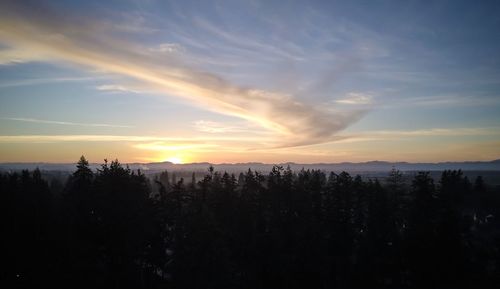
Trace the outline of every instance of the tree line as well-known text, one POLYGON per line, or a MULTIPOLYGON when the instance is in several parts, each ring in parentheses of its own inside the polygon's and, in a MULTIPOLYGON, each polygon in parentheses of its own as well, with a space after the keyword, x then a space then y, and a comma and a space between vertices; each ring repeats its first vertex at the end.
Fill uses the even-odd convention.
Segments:
POLYGON ((0 174, 1 234, 1 260, 0 285, 4 288, 330 288, 496 288, 500 281, 500 190, 486 185, 480 176, 471 182, 460 170, 444 171, 439 180, 433 180, 427 172, 418 172, 409 184, 395 168, 383 183, 376 179, 365 179, 342 172, 338 174, 314 170, 293 171, 276 165, 267 175, 250 170, 237 176, 209 168, 202 180, 171 179, 166 171, 152 182, 141 171, 133 171, 116 161, 104 163, 98 171, 92 171, 82 155, 75 171, 64 186, 49 183, 43 179, 39 170, 0 174))

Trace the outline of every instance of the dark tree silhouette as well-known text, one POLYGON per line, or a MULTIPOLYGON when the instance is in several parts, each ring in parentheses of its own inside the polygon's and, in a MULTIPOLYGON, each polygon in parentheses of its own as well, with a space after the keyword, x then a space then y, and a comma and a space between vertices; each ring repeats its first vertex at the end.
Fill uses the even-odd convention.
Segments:
POLYGON ((500 188, 489 185, 479 176, 472 185, 461 170, 444 171, 436 184, 427 171, 410 176, 393 169, 385 180, 366 179, 343 172, 338 174, 312 170, 294 171, 277 165, 267 175, 249 170, 237 177, 226 172, 217 172, 211 166, 206 175, 198 181, 194 172, 187 184, 182 177, 190 175, 164 172, 156 176, 152 184, 141 171, 133 171, 116 161, 106 162, 94 172, 83 155, 65 185, 58 179, 50 178, 50 187, 40 170, 0 173, 0 204, 2 225, 0 287, 5 288, 496 288, 500 281, 500 188))

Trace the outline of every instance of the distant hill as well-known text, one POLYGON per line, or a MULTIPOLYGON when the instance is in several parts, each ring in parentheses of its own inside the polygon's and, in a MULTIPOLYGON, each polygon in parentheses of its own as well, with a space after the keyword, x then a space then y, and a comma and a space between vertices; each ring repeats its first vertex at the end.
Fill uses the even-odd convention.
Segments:
MULTIPOLYGON (((279 164, 285 167, 290 166, 292 170, 309 169, 320 169, 326 171, 371 172, 389 172, 393 167, 402 171, 441 171, 447 169, 461 169, 465 171, 500 171, 500 159, 490 161, 443 162, 433 163, 418 163, 400 162, 372 161, 355 163, 351 162, 302 164, 290 162, 279 164)), ((232 163, 212 164, 207 162, 183 164, 174 164, 170 162, 156 162, 154 163, 132 163, 128 164, 131 169, 140 169, 149 173, 166 170, 173 171, 188 171, 192 172, 205 171, 211 165, 217 170, 221 171, 236 172, 247 171, 249 168, 257 171, 268 172, 274 164, 267 164, 255 162, 243 163, 232 163)), ((75 168, 75 163, 40 163, 0 163, 0 170, 5 171, 16 171, 24 169, 31 170, 37 168, 44 171, 73 171, 75 168)), ((101 164, 90 164, 93 169, 99 168, 101 164)))

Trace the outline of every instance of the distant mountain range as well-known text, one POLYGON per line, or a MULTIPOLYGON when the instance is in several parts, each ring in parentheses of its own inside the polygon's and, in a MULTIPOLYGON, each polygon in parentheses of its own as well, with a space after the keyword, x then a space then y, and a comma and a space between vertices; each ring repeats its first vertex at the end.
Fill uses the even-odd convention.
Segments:
MULTIPOLYGON (((326 171, 371 172, 389 172, 393 167, 402 171, 441 171, 447 169, 461 169, 464 171, 500 171, 500 159, 490 161, 443 162, 433 163, 420 163, 398 162, 374 161, 354 163, 350 162, 334 163, 325 163, 303 164, 289 162, 278 164, 284 167, 290 166, 291 170, 310 169, 318 169, 326 171)), ((192 172, 205 171, 212 165, 217 171, 240 172, 250 169, 268 173, 274 164, 268 164, 255 162, 243 163, 234 163, 211 164, 207 162, 183 164, 174 164, 170 162, 157 162, 155 163, 131 163, 127 165, 132 169, 140 169, 146 172, 151 173, 165 170, 172 171, 188 171, 192 172)), ((25 169, 31 170, 38 168, 44 171, 75 171, 75 163, 41 163, 0 163, 0 170, 5 171, 15 171, 25 169)), ((102 164, 90 164, 91 168, 95 169, 99 168, 102 164)))

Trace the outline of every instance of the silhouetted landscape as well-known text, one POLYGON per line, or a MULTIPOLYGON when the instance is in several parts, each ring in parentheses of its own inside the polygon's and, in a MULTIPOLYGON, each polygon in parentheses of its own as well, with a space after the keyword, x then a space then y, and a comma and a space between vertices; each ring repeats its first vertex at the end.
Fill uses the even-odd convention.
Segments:
POLYGON ((83 156, 64 184, 59 177, 43 178, 40 169, 1 173, 0 181, 2 224, 2 261, 1 284, 3 288, 496 288, 500 279, 500 186, 488 184, 480 175, 471 180, 460 170, 444 170, 435 179, 427 172, 417 172, 409 176, 394 168, 386 173, 382 179, 316 169, 293 170, 289 167, 274 166, 265 174, 251 169, 236 175, 208 167, 203 177, 181 178, 174 172, 165 171, 148 177, 139 170, 133 170, 117 161, 103 163, 98 169, 92 169, 83 156))
POLYGON ((431 0, 423 1, 375 0, 371 1, 327 0, 278 1, 260 0, 56 0, 0 0, 0 289, 473 289, 500 289, 500 1, 431 0))

